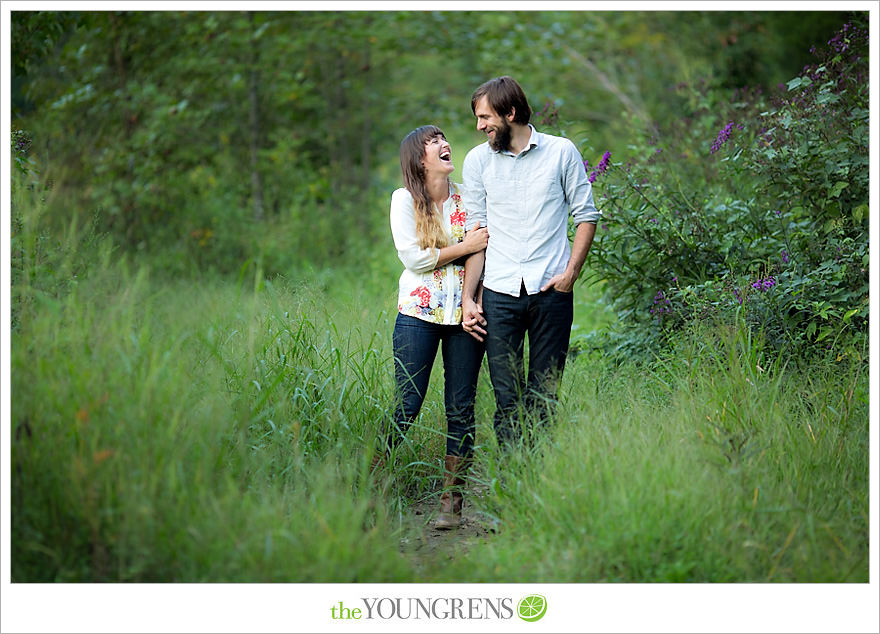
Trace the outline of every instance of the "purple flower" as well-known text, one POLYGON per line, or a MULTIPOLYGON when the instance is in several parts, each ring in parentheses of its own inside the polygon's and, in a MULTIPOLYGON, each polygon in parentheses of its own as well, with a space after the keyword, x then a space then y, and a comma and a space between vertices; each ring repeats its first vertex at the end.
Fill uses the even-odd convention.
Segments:
POLYGON ((789 254, 784 248, 781 252, 781 257, 782 261, 786 264, 789 263, 789 254))
POLYGON ((765 280, 760 278, 751 284, 752 288, 759 291, 769 291, 776 283, 776 279, 772 276, 768 276, 765 280))
POLYGON ((710 152, 713 154, 719 150, 729 138, 733 127, 734 127, 735 123, 734 121, 729 121, 725 126, 725 127, 720 130, 716 139, 713 143, 710 152))
POLYGON ((670 299, 666 298, 662 290, 655 295, 652 307, 649 308, 649 313, 653 315, 658 315, 658 321, 660 316, 671 313, 671 304, 670 299))
MULTIPOLYGON (((597 168, 590 173, 588 178, 590 183, 594 183, 598 176, 606 172, 609 165, 611 155, 610 151, 606 151, 603 155, 596 167, 597 168)), ((584 163, 585 169, 589 172, 589 162, 585 160, 584 163)))

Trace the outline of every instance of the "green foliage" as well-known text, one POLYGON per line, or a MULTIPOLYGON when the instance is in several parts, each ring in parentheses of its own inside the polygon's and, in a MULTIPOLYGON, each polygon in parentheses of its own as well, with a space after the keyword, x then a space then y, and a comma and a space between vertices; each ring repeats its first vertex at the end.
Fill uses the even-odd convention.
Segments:
POLYGON ((11 328, 17 329, 23 320, 29 320, 42 310, 57 310, 60 301, 86 277, 95 260, 106 263, 113 250, 112 245, 100 231, 98 219, 94 217, 85 223, 81 221, 76 213, 62 225, 52 221, 47 211, 58 194, 53 181, 40 175, 27 154, 30 142, 26 132, 17 129, 13 134, 13 155, 16 168, 11 175, 10 218, 10 234, 11 328))
POLYGON ((248 262, 261 262, 266 272, 288 274, 299 266, 337 265, 340 259, 387 240, 387 195, 398 185, 397 146, 405 134, 418 125, 434 122, 462 143, 461 153, 482 140, 474 131, 468 96, 483 80, 506 72, 519 77, 537 111, 547 104, 564 110, 567 136, 622 157, 634 122, 665 122, 679 115, 683 96, 667 89, 677 81, 708 77, 712 86, 727 85, 731 73, 766 86, 781 81, 783 67, 798 58, 804 32, 823 36, 836 13, 506 12, 353 11, 229 12, 126 11, 70 12, 13 12, 13 124, 32 132, 34 164, 64 192, 63 203, 45 210, 51 218, 66 218, 72 206, 89 216, 98 211, 98 231, 111 235, 122 250, 151 257, 151 266, 173 276, 235 273, 248 262))
POLYGON ((605 280, 608 296, 620 312, 625 332, 615 344, 621 350, 655 348, 695 319, 732 323, 741 318, 774 345, 802 354, 814 354, 817 347, 837 355, 849 352, 867 332, 868 276, 867 40, 865 26, 857 18, 832 39, 821 63, 804 68, 804 75, 789 82, 787 90, 767 99, 755 91, 736 91, 730 101, 717 92, 703 89, 692 94, 696 108, 668 129, 650 131, 632 146, 633 161, 615 164, 597 183, 600 205, 606 211, 594 252, 596 278, 605 280))

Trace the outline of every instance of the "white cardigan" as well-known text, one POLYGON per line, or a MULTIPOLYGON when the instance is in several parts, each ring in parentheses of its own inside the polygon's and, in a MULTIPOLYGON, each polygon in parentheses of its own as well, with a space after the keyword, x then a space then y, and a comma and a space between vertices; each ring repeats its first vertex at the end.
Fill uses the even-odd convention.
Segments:
MULTIPOLYGON (((409 191, 404 188, 393 191, 390 210, 390 222, 393 239, 399 257, 405 268, 399 279, 398 308, 400 313, 434 323, 451 325, 460 324, 462 315, 461 301, 464 272, 464 265, 450 263, 438 268, 439 248, 420 248, 416 231, 414 201, 409 191)), ((450 245, 461 242, 464 238, 466 217, 458 184, 450 183, 450 195, 443 205, 443 219, 450 245)))

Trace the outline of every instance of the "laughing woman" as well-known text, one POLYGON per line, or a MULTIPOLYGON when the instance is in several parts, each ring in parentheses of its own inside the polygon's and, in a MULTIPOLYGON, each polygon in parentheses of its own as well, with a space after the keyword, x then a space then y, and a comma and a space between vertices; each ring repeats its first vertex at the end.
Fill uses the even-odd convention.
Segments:
POLYGON ((386 450, 391 451, 418 415, 424 401, 438 347, 442 350, 447 435, 443 491, 436 528, 452 528, 461 522, 463 476, 472 453, 475 433, 474 405, 478 375, 485 347, 461 328, 461 296, 465 257, 486 248, 488 237, 487 229, 477 226, 465 231, 466 215, 458 186, 448 178, 454 169, 450 146, 441 130, 434 126, 423 126, 409 133, 400 144, 400 161, 404 186, 392 193, 390 221, 395 248, 405 268, 399 280, 398 313, 393 333, 393 347, 397 396, 397 404, 392 428, 386 439, 386 450))

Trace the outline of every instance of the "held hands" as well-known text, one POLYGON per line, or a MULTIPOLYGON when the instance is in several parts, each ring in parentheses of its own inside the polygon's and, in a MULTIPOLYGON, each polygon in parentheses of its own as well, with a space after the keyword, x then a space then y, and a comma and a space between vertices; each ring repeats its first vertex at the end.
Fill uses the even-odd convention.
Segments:
POLYGON ((486 334, 485 327, 487 323, 483 315, 483 311, 481 305, 475 302, 474 299, 467 298, 463 298, 462 303, 462 326, 464 330, 476 339, 481 342, 486 334))
POLYGON ((463 245, 466 249, 467 254, 475 253, 486 248, 489 236, 487 227, 481 228, 478 222, 474 228, 467 232, 462 242, 463 245))

